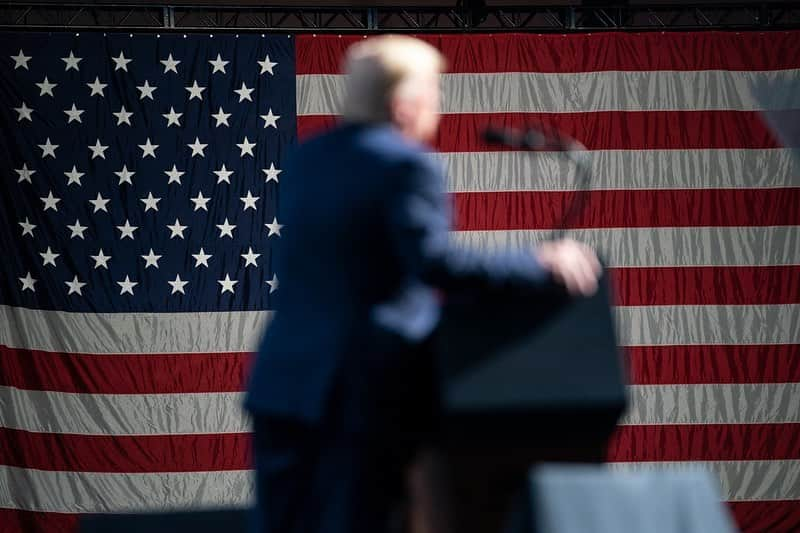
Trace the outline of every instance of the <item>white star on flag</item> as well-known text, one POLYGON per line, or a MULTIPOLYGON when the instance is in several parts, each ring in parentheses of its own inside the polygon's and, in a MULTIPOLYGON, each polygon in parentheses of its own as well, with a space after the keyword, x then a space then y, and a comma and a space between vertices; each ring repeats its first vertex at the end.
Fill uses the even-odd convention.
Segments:
POLYGON ((28 217, 26 217, 25 221, 17 223, 22 227, 22 236, 29 235, 33 238, 33 231, 37 226, 37 225, 30 223, 28 217))
POLYGON ((181 176, 186 173, 177 169, 174 163, 171 170, 163 171, 169 178, 168 183, 166 184, 176 183, 181 186, 181 176))
POLYGON ((96 269, 102 267, 108 270, 108 262, 112 257, 105 255, 102 248, 100 248, 97 255, 92 255, 90 256, 95 262, 94 268, 96 269))
POLYGON ((192 254, 192 257, 196 260, 195 268, 202 266, 208 267, 208 260, 213 256, 210 254, 206 254, 202 246, 197 254, 192 254))
POLYGON ((114 71, 121 69, 128 73, 127 64, 133 60, 131 59, 126 59, 123 52, 121 50, 118 57, 111 57, 115 64, 114 71))
POLYGON ((216 121, 215 127, 219 127, 220 125, 224 125, 229 127, 228 119, 231 115, 231 113, 225 113, 221 105, 217 114, 210 114, 216 121))
POLYGON ((173 106, 171 106, 169 113, 163 114, 161 115, 167 119, 167 128, 174 124, 179 127, 181 126, 179 119, 184 113, 176 113, 173 106))
POLYGON ((198 86, 196 79, 191 87, 184 87, 190 93, 189 100, 196 98, 202 101, 203 100, 202 93, 206 88, 198 86))
POLYGON ((246 135, 241 143, 236 143, 236 146, 240 148, 241 152, 240 157, 244 157, 245 155, 249 155, 254 157, 253 150, 257 143, 250 143, 246 135))
POLYGON ((209 145, 207 144, 200 143, 198 136, 195 140, 193 144, 187 144, 188 147, 192 149, 191 157, 198 155, 205 158, 204 149, 209 145))
POLYGON ((275 168, 274 163, 271 162, 269 169, 262 169, 262 172, 266 175, 265 182, 274 181, 277 183, 279 182, 278 175, 283 171, 275 168))
POLYGON ((207 204, 211 198, 207 198, 202 196, 202 191, 198 191, 198 193, 196 197, 190 199, 194 204, 195 202, 194 211, 202 209, 208 212, 207 204))
POLYGON ((100 211, 108 212, 106 205, 110 200, 108 199, 104 199, 98 191, 96 199, 88 201, 94 206, 93 214, 100 211))
POLYGON ((163 255, 156 255, 151 247, 149 253, 150 254, 142 255, 141 256, 145 261, 145 270, 151 266, 157 269, 159 268, 158 262, 163 255))
POLYGON ((132 185, 132 180, 130 179, 134 176, 135 172, 132 172, 127 169, 126 165, 123 165, 123 168, 119 171, 114 172, 119 178, 119 185, 122 185, 123 183, 127 183, 132 185))
POLYGON ((183 231, 189 226, 181 225, 177 217, 173 225, 167 225, 167 227, 171 232, 170 239, 177 237, 184 239, 183 231))
POLYGON ((159 60, 164 66, 164 73, 171 71, 177 74, 177 65, 182 61, 174 59, 171 52, 166 60, 159 60))
POLYGON ((236 227, 236 225, 230 225, 226 216, 223 224, 217 225, 216 226, 220 231, 220 238, 227 236, 233 239, 233 231, 236 227))
POLYGON ((52 144, 50 141, 50 137, 48 137, 46 141, 42 144, 38 145, 42 152, 42 160, 49 155, 55 159, 56 155, 56 148, 58 148, 58 144, 52 144))
POLYGON ((158 212, 157 204, 161 198, 157 198, 153 197, 152 192, 149 192, 147 197, 139 200, 145 204, 145 212, 151 209, 158 212))
POLYGON ((77 166, 73 165, 72 170, 68 172, 64 172, 65 176, 67 176, 68 180, 67 185, 76 184, 81 187, 81 178, 85 173, 77 171, 76 167, 77 166))
POLYGON ((52 191, 50 191, 47 197, 42 197, 40 198, 44 205, 43 211, 50 209, 57 212, 58 210, 57 205, 59 201, 60 203, 60 198, 54 197, 52 191))
POLYGON ((55 151, 60 145, 55 145, 51 143, 48 136, 44 145, 37 145, 43 152, 42 157, 45 158, 49 155, 55 159, 55 151))
POLYGON ((230 279, 229 274, 226 273, 224 280, 218 280, 218 282, 221 286, 221 295, 228 291, 232 294, 234 294, 234 287, 238 282, 238 281, 230 279))
POLYGON ((28 108, 25 102, 23 100, 21 107, 13 108, 18 114, 18 122, 25 120, 32 122, 31 112, 35 111, 31 108, 28 108))
POLYGON ((251 208, 255 211, 257 211, 256 202, 261 198, 257 196, 252 196, 252 192, 248 189, 246 197, 240 197, 240 200, 244 203, 243 211, 245 211, 249 208, 251 208))
POLYGON ((104 97, 103 89, 108 85, 103 83, 99 82, 99 77, 96 77, 94 82, 85 84, 92 90, 90 96, 98 95, 104 97))
POLYGON ((133 232, 139 227, 130 225, 129 219, 126 219, 125 224, 121 226, 117 226, 117 228, 121 233, 120 240, 121 240, 127 237, 134 241, 133 232))
POLYGON ((264 129, 271 126, 277 129, 277 121, 280 117, 280 115, 274 115, 270 107, 266 115, 260 115, 260 118, 265 121, 264 125, 264 129))
POLYGON ((213 67, 212 74, 218 72, 226 73, 225 69, 225 65, 226 65, 230 62, 222 60, 221 55, 217 53, 217 58, 214 60, 209 60, 209 62, 213 67))
POLYGON ((181 280, 179 274, 176 274, 176 277, 174 281, 166 281, 172 288, 171 294, 181 293, 185 295, 184 288, 188 281, 181 280))
POLYGON ((48 95, 54 97, 53 88, 59 84, 50 83, 46 75, 42 83, 36 83, 40 90, 40 96, 48 95))
POLYGON ((92 153, 91 159, 94 159, 98 157, 105 159, 105 152, 109 147, 106 145, 102 145, 98 138, 94 146, 89 145, 89 149, 93 152, 92 153))
POLYGON ((124 123, 131 125, 130 118, 133 114, 132 112, 128 112, 124 106, 121 107, 119 112, 115 112, 111 113, 117 118, 117 126, 118 126, 124 123))
POLYGON ((133 288, 139 283, 131 280, 127 274, 123 281, 116 282, 121 288, 120 295, 127 293, 134 295, 133 288))
POLYGON ((272 223, 266 223, 265 226, 269 229, 268 236, 269 237, 273 236, 271 235, 276 235, 281 238, 281 230, 283 227, 283 225, 278 223, 276 218, 274 216, 272 223))
POLYGON ((87 284, 84 282, 80 282, 76 274, 74 278, 71 282, 67 280, 65 283, 69 289, 68 295, 77 294, 82 296, 82 288, 87 284))
POLYGON ((219 170, 212 171, 218 178, 217 184, 218 184, 224 181, 230 184, 230 177, 233 173, 233 171, 229 171, 226 167, 224 162, 219 170))
POLYGON ((245 254, 241 254, 241 256, 245 261, 245 267, 251 265, 257 267, 257 259, 262 254, 257 254, 253 252, 252 247, 248 247, 248 252, 245 254))
POLYGON ((142 156, 143 159, 148 156, 156 158, 155 151, 160 145, 150 143, 151 142, 148 136, 144 145, 138 145, 141 150, 143 151, 142 156))
POLYGON ((64 110, 64 112, 68 117, 68 124, 75 121, 82 123, 81 117, 80 115, 85 112, 85 110, 77 109, 74 102, 70 110, 64 110))
POLYGON ((273 69, 278 63, 270 61, 268 54, 263 61, 257 61, 261 68, 260 74, 268 73, 274 75, 273 69))
POLYGON ((55 259, 59 257, 61 254, 53 253, 50 246, 48 246, 46 252, 39 252, 43 260, 43 266, 47 266, 49 264, 55 267, 55 259))
POLYGON ((145 80, 144 85, 135 87, 140 91, 140 100, 147 98, 154 100, 153 93, 157 88, 156 86, 150 86, 148 80, 145 80))
POLYGON ((18 278, 22 284, 22 291, 29 290, 32 292, 35 292, 34 284, 38 280, 32 277, 30 271, 25 276, 18 278))
POLYGON ((37 171, 35 170, 28 169, 27 164, 23 163, 22 169, 15 169, 15 172, 19 175, 18 182, 28 181, 28 183, 32 183, 31 176, 37 171))
POLYGON ((253 101, 251 95, 251 93, 256 89, 252 88, 247 88, 245 82, 242 82, 242 87, 239 89, 233 91, 239 95, 239 101, 240 103, 245 100, 253 101))
POLYGON ((82 60, 82 58, 74 56, 73 51, 70 51, 68 57, 61 58, 65 63, 65 71, 72 69, 79 71, 78 63, 82 60))
POLYGON ((71 232, 70 239, 78 237, 78 238, 83 239, 85 238, 83 234, 87 229, 89 227, 81 225, 77 218, 73 225, 67 225, 67 227, 71 232))
POLYGON ((13 61, 15 62, 14 69, 15 70, 19 68, 24 68, 25 70, 29 70, 28 61, 32 60, 32 56, 26 56, 21 48, 16 56, 10 56, 13 61))
POLYGON ((271 294, 277 290, 279 286, 279 282, 278 278, 276 274, 273 274, 273 278, 271 280, 267 280, 266 282, 270 287, 269 293, 271 294))

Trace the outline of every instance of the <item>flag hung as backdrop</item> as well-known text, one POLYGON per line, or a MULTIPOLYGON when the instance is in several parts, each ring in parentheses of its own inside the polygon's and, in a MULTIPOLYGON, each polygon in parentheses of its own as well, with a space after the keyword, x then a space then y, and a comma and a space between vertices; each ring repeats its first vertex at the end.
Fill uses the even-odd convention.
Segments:
MULTIPOLYGON (((5 257, 0 262, 0 532, 71 531, 82 513, 247 505, 252 496, 247 422, 241 410, 243 383, 253 348, 281 290, 272 264, 285 229, 277 216, 283 161, 293 144, 334 123, 344 83, 337 71, 345 48, 360 37, 271 35, 2 33, 0 37, 0 243, 5 257)), ((441 130, 434 144, 448 170, 456 217, 453 239, 478 248, 531 247, 558 225, 577 193, 585 196, 585 207, 574 220, 574 236, 595 246, 607 261, 617 290, 615 313, 630 372, 630 406, 608 451, 613 468, 700 467, 713 472, 740 525, 747 531, 789 531, 800 526, 800 149, 783 146, 761 119, 761 111, 800 107, 800 33, 698 33, 425 36, 448 57, 441 130), (560 154, 507 151, 486 145, 479 134, 487 126, 554 128, 583 142, 593 178, 587 188, 560 154), (750 88, 770 86, 768 98, 750 88)))

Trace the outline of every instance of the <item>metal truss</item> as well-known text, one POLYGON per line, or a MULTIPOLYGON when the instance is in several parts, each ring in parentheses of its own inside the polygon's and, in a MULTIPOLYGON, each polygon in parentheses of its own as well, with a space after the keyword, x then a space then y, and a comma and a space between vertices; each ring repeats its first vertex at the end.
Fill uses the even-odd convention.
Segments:
POLYGON ((0 7, 0 29, 36 29, 61 30, 68 29, 178 31, 256 31, 362 33, 386 31, 422 33, 429 32, 489 32, 493 31, 556 32, 618 30, 788 29, 800 28, 800 2, 773 2, 622 5, 607 7, 593 5, 557 6, 486 6, 483 1, 460 1, 455 7, 289 7, 229 5, 221 1, 219 6, 124 3, 42 3, 4 2, 0 7))

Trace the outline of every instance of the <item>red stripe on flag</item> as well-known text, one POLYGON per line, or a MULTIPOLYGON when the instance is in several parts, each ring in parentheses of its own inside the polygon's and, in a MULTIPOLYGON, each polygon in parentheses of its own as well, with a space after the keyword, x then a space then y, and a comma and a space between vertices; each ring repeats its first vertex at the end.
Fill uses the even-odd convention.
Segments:
POLYGON ((643 190, 560 191, 466 192, 453 194, 456 229, 461 231, 486 230, 550 229, 559 227, 564 222, 564 215, 578 198, 583 202, 581 208, 569 222, 570 228, 669 227, 706 226, 775 226, 800 224, 800 188, 781 188, 777 189, 711 189, 643 190))
MULTIPOLYGON (((251 438, 248 433, 193 435, 167 435, 107 436, 39 433, 0 428, 0 464, 40 470, 123 473, 172 472, 191 472, 252 469, 251 438)), ((608 460, 614 462, 647 461, 791 460, 800 458, 800 423, 780 424, 730 424, 620 426, 609 443, 608 460)))
POLYGON ((793 304, 800 303, 800 265, 776 266, 741 266, 709 267, 705 266, 667 267, 634 267, 609 269, 610 278, 614 288, 615 306, 669 305, 742 305, 793 304))
POLYGON ((307 140, 312 137, 333 128, 338 123, 339 117, 334 115, 302 115, 297 117, 297 128, 298 140, 301 142, 307 140))
MULTIPOLYGON (((11 348, 0 346, 0 385, 22 389, 94 394, 165 394, 223 392, 238 392, 244 390, 251 357, 248 353, 201 355, 197 354, 175 355, 148 354, 136 355, 118 355, 70 354, 11 348)), ((630 383, 637 384, 724 383, 755 383, 800 382, 800 344, 779 345, 711 345, 633 346, 625 348, 630 383)))
POLYGON ((435 146, 441 152, 482 151, 495 151, 497 147, 483 142, 482 133, 487 127, 516 128, 537 127, 545 131, 556 131, 580 141, 589 149, 600 150, 622 149, 627 150, 662 149, 735 148, 774 148, 779 146, 758 112, 718 111, 607 111, 578 113, 523 113, 447 114, 443 116, 435 146))
MULTIPOLYGON (((498 151, 499 147, 485 143, 481 133, 489 127, 510 128, 536 127, 548 131, 558 131, 581 142, 590 150, 699 149, 747 148, 752 149, 778 148, 780 144, 767 127, 757 111, 704 111, 615 111, 572 113, 516 113, 444 114, 434 146, 440 152, 498 151)), ((298 137, 303 140, 334 125, 338 118, 333 115, 305 115, 297 117, 298 137)))
POLYGON ((0 345, 0 385, 11 386, 23 389, 84 393, 109 394, 203 393, 210 392, 238 392, 243 390, 251 358, 251 353, 177 354, 115 354, 111 355, 62 353, 13 348, 0 345))
POLYGON ((607 457, 610 462, 670 461, 719 461, 800 459, 800 424, 796 423, 780 424, 726 424, 618 426, 609 443, 607 457))
POLYGON ((705 345, 629 346, 624 348, 630 383, 645 385, 674 384, 725 383, 781 383, 800 382, 800 344, 777 344, 775 345, 705 345))
MULTIPOLYGON (((757 70, 790 69, 800 67, 800 40, 796 31, 777 32, 698 32, 604 33, 564 35, 560 34, 534 35, 529 34, 455 35, 416 36, 438 47, 447 59, 447 71, 457 73, 482 72, 583 72, 617 70, 629 71, 648 70, 757 70)), ((296 74, 338 74, 345 51, 352 43, 364 40, 362 36, 300 35, 296 37, 296 74)))
POLYGON ((77 533, 79 520, 81 515, 75 514, 44 512, 38 512, 16 509, 0 508, 0 533, 77 533))
POLYGON ((18 467, 56 471, 104 472, 118 473, 193 472, 231 470, 252 469, 251 438, 250 433, 234 433, 179 435, 146 435, 126 436, 84 435, 30 432, 4 428, 0 428, 0 464, 18 467))
POLYGON ((736 521, 743 533, 761 533, 765 532, 776 533, 797 533, 800 529, 800 500, 779 500, 775 501, 757 501, 729 502, 728 504, 736 521))

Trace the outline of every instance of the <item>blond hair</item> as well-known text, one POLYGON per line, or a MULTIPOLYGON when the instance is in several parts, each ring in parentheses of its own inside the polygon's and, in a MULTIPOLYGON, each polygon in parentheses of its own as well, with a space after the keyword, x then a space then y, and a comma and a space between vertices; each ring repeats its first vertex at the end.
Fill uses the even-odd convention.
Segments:
POLYGON ((444 57, 437 49, 425 42, 411 37, 398 35, 388 35, 371 38, 357 43, 348 48, 343 67, 346 75, 346 88, 342 110, 342 114, 346 120, 356 122, 384 122, 390 120, 390 99, 398 94, 411 96, 417 85, 416 81, 422 76, 435 75, 443 71, 445 66, 444 57))

